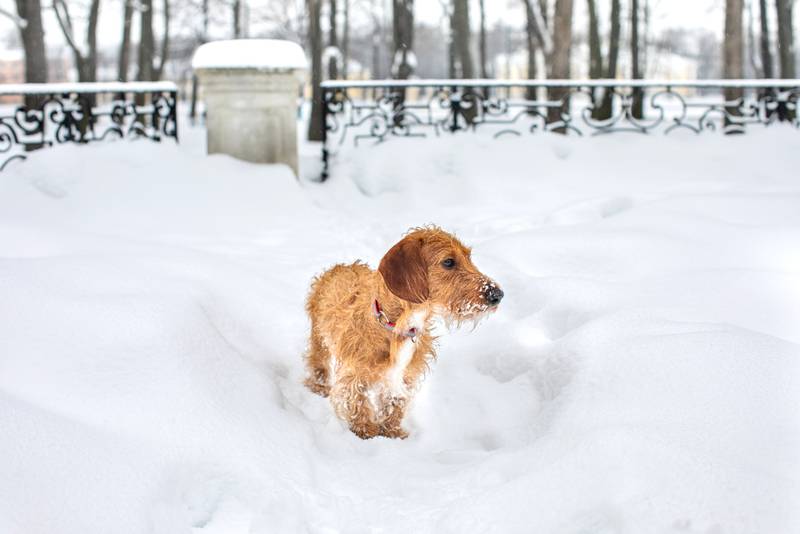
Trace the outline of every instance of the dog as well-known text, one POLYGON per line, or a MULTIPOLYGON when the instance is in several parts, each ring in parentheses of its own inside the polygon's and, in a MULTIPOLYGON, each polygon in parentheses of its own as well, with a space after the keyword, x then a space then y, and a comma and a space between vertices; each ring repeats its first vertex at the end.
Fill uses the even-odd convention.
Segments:
POLYGON ((430 330, 436 316, 452 324, 471 320, 475 321, 496 310, 504 294, 498 284, 477 270, 471 260, 471 249, 465 246, 454 236, 435 226, 412 229, 383 256, 376 272, 360 261, 348 265, 339 263, 313 280, 306 305, 311 324, 310 340, 306 356, 308 375, 305 384, 311 391, 324 397, 329 397, 336 415, 348 424, 351 431, 363 440, 374 437, 407 438, 402 422, 408 405, 435 354, 435 339, 430 330))

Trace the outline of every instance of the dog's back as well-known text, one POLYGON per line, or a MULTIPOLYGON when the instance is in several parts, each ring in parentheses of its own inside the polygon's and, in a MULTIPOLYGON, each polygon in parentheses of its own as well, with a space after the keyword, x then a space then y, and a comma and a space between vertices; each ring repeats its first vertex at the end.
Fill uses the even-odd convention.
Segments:
POLYGON ((346 318, 352 315, 351 309, 360 299, 367 303, 370 296, 360 294, 363 289, 371 288, 374 271, 365 263, 358 261, 351 264, 337 264, 320 275, 313 280, 306 303, 306 310, 311 318, 319 317, 318 310, 342 310, 342 318, 346 318))

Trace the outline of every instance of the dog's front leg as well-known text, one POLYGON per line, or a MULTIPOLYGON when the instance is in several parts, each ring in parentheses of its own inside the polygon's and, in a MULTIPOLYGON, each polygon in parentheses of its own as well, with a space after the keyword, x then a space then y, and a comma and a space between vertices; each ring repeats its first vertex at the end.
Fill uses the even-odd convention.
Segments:
POLYGON ((406 406, 408 402, 407 397, 393 397, 386 400, 385 409, 386 415, 381 424, 380 431, 381 435, 392 438, 397 438, 404 439, 408 437, 408 432, 402 428, 402 421, 405 415, 406 406))
POLYGON ((424 332, 429 314, 428 310, 418 309, 405 315, 398 320, 395 330, 397 334, 392 340, 390 346, 390 364, 383 378, 383 395, 380 415, 382 435, 394 438, 405 438, 409 435, 402 427, 402 422, 413 391, 409 385, 408 368, 420 349, 416 339, 424 332))
POLYGON ((330 397, 331 402, 338 417, 348 423, 349 429, 360 438, 367 439, 377 436, 381 434, 381 427, 377 420, 372 401, 369 397, 372 390, 371 385, 356 376, 350 375, 344 375, 339 377, 331 390, 330 397))

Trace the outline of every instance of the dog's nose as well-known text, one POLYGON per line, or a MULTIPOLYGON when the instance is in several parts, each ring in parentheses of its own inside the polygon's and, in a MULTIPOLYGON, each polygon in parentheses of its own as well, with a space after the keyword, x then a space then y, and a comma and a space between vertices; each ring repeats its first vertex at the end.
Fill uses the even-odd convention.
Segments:
POLYGON ((488 304, 494 306, 498 305, 504 296, 504 292, 498 287, 493 286, 487 289, 484 295, 486 300, 488 304))

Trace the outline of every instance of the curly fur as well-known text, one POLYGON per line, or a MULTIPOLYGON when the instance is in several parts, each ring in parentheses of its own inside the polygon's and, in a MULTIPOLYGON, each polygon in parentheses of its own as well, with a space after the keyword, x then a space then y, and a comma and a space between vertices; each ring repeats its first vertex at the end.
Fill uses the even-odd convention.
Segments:
POLYGON ((471 251, 452 235, 436 227, 414 228, 386 253, 376 271, 361 262, 336 265, 313 280, 305 308, 311 320, 311 333, 306 359, 309 374, 305 384, 314 392, 330 399, 336 415, 348 424, 352 432, 364 439, 380 435, 403 438, 408 435, 401 425, 408 405, 435 355, 435 338, 430 332, 431 323, 436 316, 458 324, 466 320, 476 320, 497 307, 487 303, 487 289, 498 288, 495 282, 480 273, 470 260, 471 251), (377 299, 387 317, 396 323, 395 332, 389 331, 375 318, 372 306, 377 299), (415 327, 417 334, 414 340, 401 334, 415 327), (443 266, 444 259, 453 259, 456 265, 450 269, 443 266))

